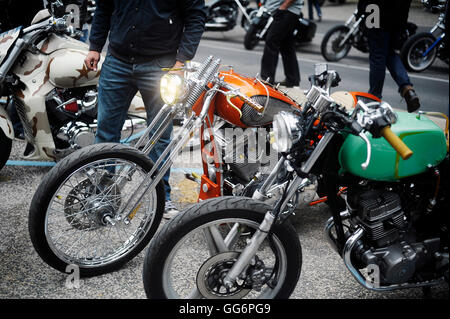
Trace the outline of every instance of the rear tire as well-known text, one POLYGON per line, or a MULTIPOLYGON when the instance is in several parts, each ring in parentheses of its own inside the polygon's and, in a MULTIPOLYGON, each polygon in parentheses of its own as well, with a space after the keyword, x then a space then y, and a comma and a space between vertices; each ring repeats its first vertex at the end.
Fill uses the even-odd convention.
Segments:
MULTIPOLYGON (((253 227, 257 226, 262 222, 264 215, 271 207, 259 201, 241 197, 222 197, 207 200, 193 206, 166 224, 150 244, 145 258, 143 272, 143 283, 147 297, 154 299, 168 299, 184 297, 190 298, 192 290, 201 289, 198 285, 198 275, 196 282, 189 273, 196 274, 197 265, 193 266, 194 262, 199 264, 204 261, 196 258, 196 254, 202 255, 203 259, 210 254, 205 254, 196 247, 198 243, 204 243, 199 239, 198 234, 213 227, 213 223, 218 227, 227 227, 229 223, 234 225, 238 220, 240 227, 239 236, 251 236, 253 227), (185 242, 189 241, 190 235, 195 238, 194 245, 187 244, 189 259, 180 265, 186 265, 185 269, 178 269, 182 273, 183 297, 177 290, 177 285, 173 283, 169 267, 174 263, 178 248, 182 257, 187 255, 181 247, 185 242), (254 225, 252 227, 242 225, 254 225)), ((261 298, 289 298, 296 286, 300 275, 302 260, 301 248, 298 236, 294 228, 290 222, 287 221, 281 224, 274 224, 273 229, 273 242, 270 246, 275 255, 279 256, 279 266, 272 269, 277 269, 274 289, 270 288, 264 283, 261 298)), ((235 253, 242 249, 238 239, 235 245, 239 246, 238 250, 234 245, 228 248, 230 253, 235 253)), ((265 255, 261 253, 260 257, 265 258, 262 262, 268 263, 265 255)), ((198 292, 195 297, 207 297, 198 292)), ((212 258, 225 252, 215 254, 212 258)), ((174 278, 179 278, 175 273, 174 278)))
POLYGON ((0 170, 4 167, 9 158, 11 152, 12 146, 12 140, 7 137, 1 129, 0 130, 0 170))
POLYGON ((146 194, 139 207, 133 214, 128 224, 118 220, 115 226, 101 221, 99 217, 105 217, 99 213, 107 210, 103 207, 108 207, 112 218, 116 217, 114 213, 120 211, 121 203, 125 203, 123 195, 133 190, 133 183, 152 169, 154 163, 146 156, 134 148, 118 144, 107 143, 88 146, 76 151, 59 162, 44 178, 33 197, 29 213, 29 234, 34 247, 38 254, 48 265, 61 272, 66 272, 67 265, 75 265, 79 267, 81 276, 92 276, 107 273, 118 269, 137 255, 149 242, 159 226, 164 210, 165 194, 163 181, 159 182, 152 194, 146 194), (113 162, 119 163, 110 177, 106 177, 104 184, 95 169, 95 163, 105 163, 101 161, 106 161, 105 167, 113 162), (123 185, 116 184, 119 175, 114 174, 127 163, 135 170, 131 178, 123 185), (64 193, 64 186, 71 190, 66 196, 64 193), (65 236, 70 248, 65 250, 65 236), (73 176, 78 183, 73 185, 73 176))

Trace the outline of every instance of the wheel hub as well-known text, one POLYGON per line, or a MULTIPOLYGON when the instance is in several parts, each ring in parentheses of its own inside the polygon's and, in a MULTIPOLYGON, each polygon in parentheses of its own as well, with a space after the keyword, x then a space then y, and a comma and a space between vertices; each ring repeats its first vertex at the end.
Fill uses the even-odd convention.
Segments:
POLYGON ((239 255, 239 252, 225 252, 213 256, 206 261, 200 268, 197 275, 197 286, 199 291, 202 296, 208 299, 229 298, 242 298, 250 292, 250 289, 245 285, 243 280, 237 280, 232 287, 228 287, 224 284, 223 280, 236 261, 239 255))
POLYGON ((75 186, 68 194, 64 203, 64 210, 66 219, 71 226, 79 230, 94 229, 108 224, 108 220, 112 220, 116 216, 116 212, 121 205, 120 192, 118 188, 110 178, 102 177, 100 183, 96 186, 88 179, 84 180, 75 186))

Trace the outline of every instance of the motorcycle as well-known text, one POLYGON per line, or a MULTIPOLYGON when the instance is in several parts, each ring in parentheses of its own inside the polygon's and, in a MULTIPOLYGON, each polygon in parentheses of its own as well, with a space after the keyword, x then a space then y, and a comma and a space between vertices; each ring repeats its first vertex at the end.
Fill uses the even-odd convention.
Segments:
POLYGON ((241 22, 241 26, 244 28, 249 24, 246 22, 250 20, 250 15, 252 9, 248 7, 251 1, 247 0, 211 0, 210 3, 207 3, 207 20, 205 26, 205 31, 227 31, 232 30, 236 25, 238 20, 239 12, 240 10, 242 14, 241 22))
MULTIPOLYGON (((321 44, 321 53, 326 61, 335 62, 340 60, 346 57, 351 49, 353 47, 364 53, 369 53, 369 48, 368 39, 366 33, 366 29, 364 23, 366 14, 358 15, 358 10, 355 10, 351 17, 342 25, 335 26, 328 31, 327 32, 324 37, 321 44)), ((400 36, 399 45, 400 49, 402 47, 408 38, 415 34, 417 27, 414 23, 408 22, 406 27, 402 32, 400 36)))
MULTIPOLYGON (((252 15, 252 19, 250 20, 250 24, 246 32, 244 39, 244 47, 248 50, 254 49, 259 42, 264 40, 268 30, 273 21, 272 13, 262 4, 256 12, 252 15)), ((315 35, 316 29, 317 27, 315 23, 309 20, 303 18, 303 14, 301 14, 294 30, 295 44, 298 45, 305 43, 311 42, 315 35)))
POLYGON ((434 27, 430 31, 416 34, 408 39, 403 47, 400 55, 405 66, 409 71, 420 72, 425 70, 432 65, 437 57, 449 65, 449 59, 445 29, 446 19, 448 7, 447 1, 439 1, 438 5, 431 6, 429 1, 421 1, 425 6, 434 8, 436 11, 440 12, 438 21, 434 27))
MULTIPOLYGON (((143 284, 148 298, 289 298, 301 276, 302 252, 299 237, 289 219, 296 209, 297 198, 310 185, 316 182, 323 186, 329 202, 332 216, 325 225, 325 234, 331 246, 342 258, 345 265, 357 282, 367 289, 381 291, 415 287, 429 287, 449 280, 448 245, 448 183, 443 182, 449 178, 448 125, 445 134, 425 113, 413 114, 395 111, 385 102, 358 102, 354 109, 347 109, 336 102, 327 91, 313 85, 301 110, 291 113, 280 112, 273 118, 273 145, 280 154, 279 162, 253 198, 227 197, 205 200, 191 207, 165 225, 151 243, 145 257, 143 272, 143 284), (272 194, 265 191, 272 185, 277 185, 283 190, 273 205, 263 201, 272 194), (343 200, 346 208, 339 210, 339 200, 343 200)), ((334 83, 337 72, 326 70, 327 82, 334 83)))
MULTIPOLYGON (((277 162, 276 153, 268 151, 268 135, 274 115, 280 111, 292 112, 300 109, 299 104, 277 88, 260 80, 235 73, 233 68, 220 72, 220 60, 210 56, 202 63, 186 63, 184 78, 169 72, 161 78, 161 96, 166 103, 133 147, 111 143, 88 146, 77 151, 60 161, 43 179, 32 199, 29 214, 29 232, 33 244, 40 257, 53 268, 63 272, 69 263, 79 266, 81 275, 97 275, 118 269, 142 250, 152 238, 160 223, 164 209, 164 185, 161 179, 190 139, 198 132, 200 139, 203 174, 186 173, 186 177, 199 183, 199 201, 227 195, 251 196, 256 186, 265 179, 264 171, 270 171, 270 165, 277 162), (181 127, 175 134, 170 144, 155 163, 151 162, 148 155, 172 119, 181 114, 185 119, 181 127), (149 132, 154 129, 154 134, 149 137, 149 132)), ((360 97, 358 92, 341 92, 341 98, 352 101, 360 97)))
MULTIPOLYGON (((95 72, 89 71, 83 63, 88 51, 88 45, 74 39, 78 32, 66 24, 66 17, 53 15, 46 9, 37 13, 30 26, 25 28, 19 27, 0 34, 0 96, 5 97, 0 105, 0 169, 4 166, 10 155, 12 143, 18 133, 13 127, 22 126, 24 137, 27 143, 22 158, 26 160, 57 161, 77 149, 94 143, 97 111, 97 88, 101 67, 95 72)), ((139 94, 133 98, 129 113, 130 117, 145 118, 145 106, 139 94)))

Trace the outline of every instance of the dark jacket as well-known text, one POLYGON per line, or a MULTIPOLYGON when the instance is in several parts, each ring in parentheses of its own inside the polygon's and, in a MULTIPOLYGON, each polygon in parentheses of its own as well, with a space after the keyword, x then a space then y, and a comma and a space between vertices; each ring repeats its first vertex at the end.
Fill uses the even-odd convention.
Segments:
POLYGON ((405 28, 407 23, 411 2, 413 0, 359 0, 358 5, 358 15, 366 12, 367 5, 371 4, 375 4, 379 7, 380 11, 380 26, 382 30, 389 31, 399 31, 405 28))
POLYGON ((187 60, 191 60, 194 56, 203 33, 206 19, 206 12, 204 0, 98 0, 90 35, 90 50, 101 52, 109 33, 109 50, 112 55, 127 62, 138 63, 149 61, 159 56, 171 54, 176 54, 176 59, 183 62, 187 60))

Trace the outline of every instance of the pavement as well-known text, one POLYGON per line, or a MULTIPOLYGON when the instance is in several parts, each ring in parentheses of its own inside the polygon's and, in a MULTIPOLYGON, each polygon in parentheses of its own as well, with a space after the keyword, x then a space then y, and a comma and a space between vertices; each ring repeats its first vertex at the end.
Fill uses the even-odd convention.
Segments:
MULTIPOLYGON (((142 282, 142 266, 145 250, 131 261, 121 270, 100 276, 82 279, 78 288, 69 284, 69 274, 61 273, 51 268, 42 261, 32 247, 28 233, 28 211, 32 197, 44 175, 49 171, 50 167, 14 166, 7 166, 0 171, 0 299, 138 299, 145 298, 142 282)), ((303 249, 303 265, 300 279, 291 299, 420 299, 424 297, 421 289, 408 289, 382 293, 369 291, 359 286, 345 267, 340 257, 330 248, 323 235, 323 227, 330 214, 325 204, 300 210, 292 220, 297 230, 303 249)), ((199 60, 209 54, 222 55, 226 64, 229 60, 244 73, 252 76, 258 72, 256 57, 261 55, 262 44, 251 53, 243 54, 242 36, 243 32, 239 27, 232 31, 221 33, 206 32, 198 53, 199 60)), ((173 167, 171 180, 173 199, 181 210, 196 202, 197 184, 184 178, 183 171, 200 170, 200 161, 198 152, 191 155, 187 154, 177 159, 173 167)), ((334 5, 327 2, 323 8, 323 22, 318 23, 317 37, 311 45, 301 50, 299 54, 305 77, 312 69, 311 61, 320 61, 317 55, 317 46, 327 29, 332 25, 344 22, 354 9, 355 1, 348 1, 345 5, 334 5)), ((427 12, 414 1, 409 18, 425 30, 435 24, 436 16, 427 12)), ((343 63, 334 65, 343 69, 349 67, 362 69, 350 69, 362 73, 366 77, 367 56, 353 50, 343 63)), ((448 89, 448 66, 437 64, 419 76, 443 80, 432 82, 433 86, 441 84, 448 89)), ((448 285, 432 288, 430 297, 434 299, 449 299, 448 285)), ((19 160, 24 147, 24 142, 14 142, 11 160, 19 160)), ((448 104, 448 93, 444 92, 436 98, 448 104)))

